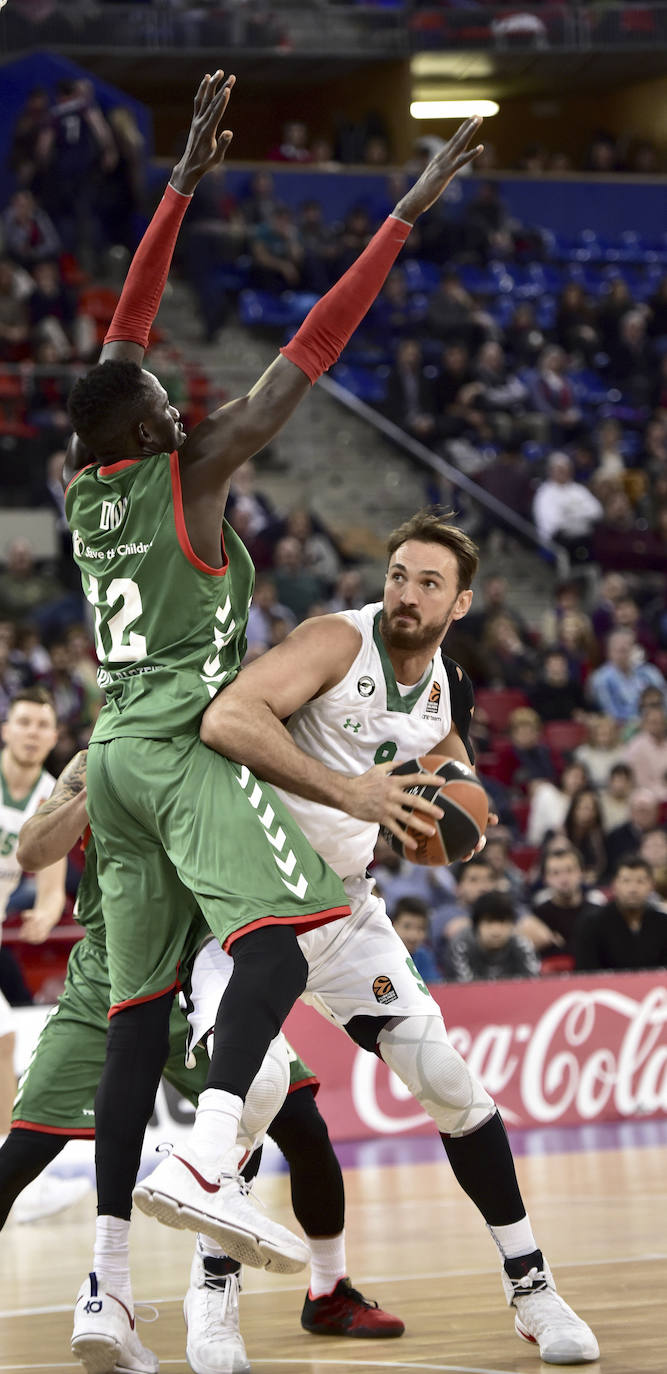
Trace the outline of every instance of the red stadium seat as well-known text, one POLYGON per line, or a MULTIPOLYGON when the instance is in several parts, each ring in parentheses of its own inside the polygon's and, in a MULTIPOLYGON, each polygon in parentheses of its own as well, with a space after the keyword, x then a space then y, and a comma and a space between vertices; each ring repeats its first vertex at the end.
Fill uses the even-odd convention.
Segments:
POLYGON ((550 976, 558 974, 573 972, 574 968, 574 959, 571 955, 565 954, 555 954, 542 959, 540 971, 541 976, 550 976))
POLYGON ((586 741, 588 734, 588 728, 583 722, 563 720, 565 721, 553 721, 545 723, 544 730, 545 741, 551 750, 562 756, 570 753, 579 745, 586 741))
POLYGON ((486 712, 490 726, 493 731, 502 731, 506 729, 509 717, 514 710, 520 707, 529 705, 527 697, 521 689, 511 688, 498 689, 488 688, 476 690, 476 705, 486 712))
POLYGON ((511 861, 524 872, 529 872, 537 864, 540 854, 540 849, 536 847, 525 844, 513 845, 510 854, 511 861))
POLYGON ((528 799, 518 798, 511 802, 511 809, 516 819, 521 835, 525 834, 528 821, 530 807, 530 803, 528 799))

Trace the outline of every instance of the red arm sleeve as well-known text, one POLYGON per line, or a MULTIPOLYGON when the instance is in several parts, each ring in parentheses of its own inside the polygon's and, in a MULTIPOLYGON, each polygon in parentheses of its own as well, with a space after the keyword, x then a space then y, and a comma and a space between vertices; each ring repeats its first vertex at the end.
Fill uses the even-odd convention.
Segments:
POLYGON ((191 197, 183 195, 169 185, 136 251, 104 343, 120 340, 134 342, 147 349, 151 326, 160 305, 180 227, 191 197))
POLYGON ((390 215, 356 261, 322 299, 316 303, 291 341, 279 351, 303 371, 312 384, 333 365, 377 296, 413 226, 390 215))

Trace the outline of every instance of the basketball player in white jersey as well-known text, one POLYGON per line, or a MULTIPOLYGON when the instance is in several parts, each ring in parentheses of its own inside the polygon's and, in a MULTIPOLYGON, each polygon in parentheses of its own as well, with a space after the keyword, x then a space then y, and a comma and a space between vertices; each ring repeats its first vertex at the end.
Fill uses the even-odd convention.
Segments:
MULTIPOLYGON (((20 691, 10 705, 2 730, 2 750, 0 754, 0 933, 10 895, 18 884, 22 871, 17 859, 18 837, 22 825, 51 793, 56 781, 42 766, 57 741, 57 724, 54 706, 48 693, 41 686, 20 691)), ((62 859, 37 875, 35 906, 23 919, 21 934, 30 943, 42 943, 59 920, 65 905, 66 860, 62 859)), ((20 1220, 33 1220, 61 1209, 77 1199, 88 1187, 87 1181, 62 1179, 47 1175, 26 1191, 15 1214, 20 1220)), ((15 1039, 10 1005, 0 990, 0 1142, 8 1131, 16 1086, 13 1062, 15 1039)))
POLYGON ((405 838, 409 799, 389 793, 388 774, 392 764, 431 752, 468 762, 467 733, 473 706, 471 685, 459 667, 441 656, 440 645, 451 622, 463 618, 470 606, 478 552, 469 538, 437 513, 420 512, 391 535, 383 603, 305 621, 280 645, 249 666, 208 708, 202 726, 202 740, 245 766, 239 780, 242 786, 247 768, 276 787, 314 846, 344 880, 352 915, 298 938, 310 968, 304 998, 366 1049, 378 1053, 407 1086, 436 1124, 456 1178, 479 1209, 502 1256, 502 1282, 508 1304, 514 1307, 516 1332, 535 1345, 545 1363, 570 1364, 594 1361, 600 1352, 593 1332, 557 1294, 551 1271, 535 1241, 518 1186, 510 1146, 496 1104, 448 1040, 441 1012, 414 968, 366 874, 381 823, 398 838, 405 838))

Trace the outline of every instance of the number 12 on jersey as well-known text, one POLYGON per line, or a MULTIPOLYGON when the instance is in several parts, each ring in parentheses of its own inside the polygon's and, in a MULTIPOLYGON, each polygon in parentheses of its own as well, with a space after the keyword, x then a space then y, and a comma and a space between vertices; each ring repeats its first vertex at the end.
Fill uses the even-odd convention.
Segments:
MULTIPOLYGON (((141 617, 143 609, 139 587, 134 580, 126 578, 112 578, 105 593, 96 577, 88 576, 89 587, 85 594, 87 600, 94 609, 94 621, 96 652, 101 663, 135 662, 147 655, 146 638, 129 627, 141 617), (108 620, 104 628, 102 621, 102 606, 113 607, 120 601, 120 607, 108 620), (111 646, 107 651, 102 636, 103 628, 109 631, 111 646)), ((84 587, 87 579, 83 576, 84 587)))

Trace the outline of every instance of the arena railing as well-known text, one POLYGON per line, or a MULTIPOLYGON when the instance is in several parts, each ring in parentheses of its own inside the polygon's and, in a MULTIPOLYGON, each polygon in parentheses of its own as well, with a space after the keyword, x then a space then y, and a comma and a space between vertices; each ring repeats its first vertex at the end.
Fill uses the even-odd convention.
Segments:
POLYGON ((318 383, 326 393, 360 419, 365 421, 393 445, 408 455, 419 468, 450 484, 454 492, 464 493, 474 505, 486 512, 499 527, 554 565, 559 580, 566 579, 570 569, 569 555, 561 545, 541 538, 535 526, 481 487, 476 482, 351 392, 329 376, 323 376, 318 383))

